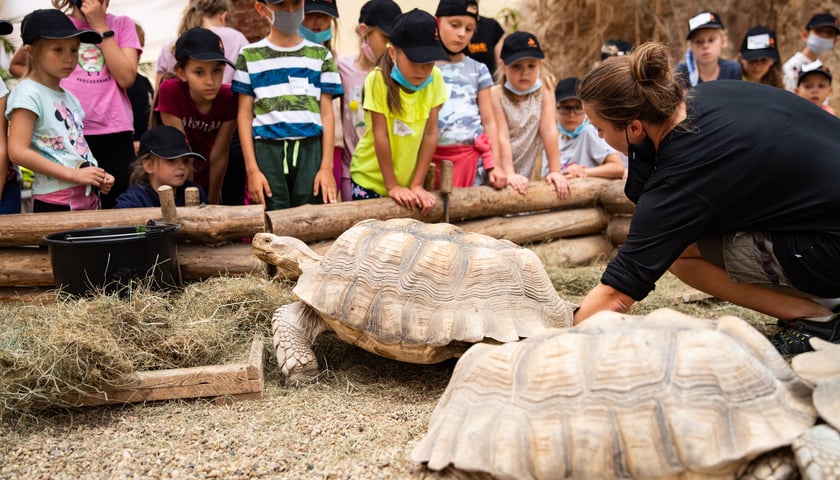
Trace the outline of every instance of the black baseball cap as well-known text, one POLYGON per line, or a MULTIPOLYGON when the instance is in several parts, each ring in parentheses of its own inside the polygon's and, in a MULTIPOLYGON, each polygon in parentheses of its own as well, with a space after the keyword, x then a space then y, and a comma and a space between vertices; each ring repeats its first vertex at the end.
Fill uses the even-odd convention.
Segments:
POLYGON ((558 82, 554 91, 556 104, 558 105, 563 101, 571 98, 578 99, 577 88, 579 81, 578 77, 569 77, 563 79, 558 82))
POLYGON ((78 30, 68 16, 60 10, 54 9, 39 9, 31 12, 24 17, 21 24, 21 38, 24 44, 30 45, 40 38, 51 39, 63 39, 77 37, 84 43, 96 44, 102 42, 102 37, 98 32, 91 30, 78 30))
POLYGON ((224 46, 220 37, 211 30, 199 27, 195 27, 184 32, 176 41, 174 53, 176 60, 180 61, 187 58, 190 58, 201 61, 219 61, 224 62, 232 67, 236 67, 233 63, 225 57, 224 46))
POLYGON ((13 31, 13 25, 9 22, 4 20, 0 20, 0 35, 7 35, 13 31))
POLYGON ((698 14, 689 19, 689 30, 686 38, 688 41, 696 31, 702 29, 724 29, 724 26, 720 16, 714 12, 706 11, 698 14))
POLYGON ((203 156, 191 150, 188 145, 185 135, 178 129, 174 127, 166 125, 160 125, 147 130, 141 137, 137 156, 141 157, 149 153, 165 159, 171 159, 180 158, 186 156, 193 156, 205 160, 203 156))
POLYGON ((479 11, 477 0, 440 0, 435 15, 436 17, 459 16, 470 16, 478 21, 479 11))
POLYGON ((618 39, 608 39, 603 45, 601 49, 601 59, 602 61, 609 57, 618 56, 624 56, 629 54, 632 49, 632 44, 624 40, 618 39))
POLYGON ((777 47, 777 41, 775 32, 767 27, 761 26, 756 26, 747 31, 740 48, 740 56, 746 60, 752 60, 762 58, 768 58, 778 62, 780 58, 777 47))
POLYGON ((401 7, 392 0, 370 0, 363 5, 360 10, 359 23, 363 23, 369 27, 377 27, 389 37, 395 21, 402 13, 401 7))
POLYGON ((530 33, 522 31, 515 31, 504 39, 500 55, 501 59, 505 65, 509 65, 523 58, 529 58, 544 59, 545 56, 536 37, 530 33))
POLYGON ((338 8, 337 10, 336 0, 305 0, 304 5, 304 13, 323 13, 335 18, 339 18, 338 8))
POLYGON ((436 20, 431 14, 416 8, 408 12, 400 15, 394 23, 389 39, 392 45, 401 49, 411 62, 421 64, 449 60, 449 57, 440 43, 436 20))
POLYGON ((814 74, 819 74, 824 76, 828 78, 830 85, 832 80, 832 75, 829 69, 825 66, 824 66, 820 60, 815 60, 817 61, 802 66, 800 72, 798 76, 797 86, 803 81, 806 76, 814 74))
POLYGON ((822 13, 813 15, 806 26, 806 30, 812 30, 820 27, 827 26, 831 27, 838 33, 840 33, 840 26, 838 26, 838 22, 835 16, 829 13, 822 13))

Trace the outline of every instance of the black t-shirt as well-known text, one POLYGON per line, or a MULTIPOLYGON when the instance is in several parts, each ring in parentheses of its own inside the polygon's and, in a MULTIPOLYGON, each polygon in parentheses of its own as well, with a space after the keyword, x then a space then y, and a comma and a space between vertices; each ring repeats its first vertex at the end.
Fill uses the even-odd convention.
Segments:
POLYGON ((150 81, 144 76, 138 73, 134 84, 126 90, 133 112, 134 126, 134 140, 139 141, 143 133, 147 132, 151 109, 151 104, 154 91, 150 81))
POLYGON ((647 179, 641 179, 644 189, 637 204, 626 242, 604 272, 601 281, 639 301, 654 288, 655 283, 687 246, 710 234, 744 231, 769 232, 774 243, 774 251, 791 282, 801 290, 823 297, 840 297, 840 119, 830 115, 817 106, 787 91, 751 82, 721 80, 697 85, 688 102, 688 119, 664 138, 660 145, 654 167, 647 179))
POLYGON ((468 55, 472 58, 485 64, 488 68, 491 75, 495 77, 497 66, 496 60, 494 52, 497 44, 504 35, 504 31, 500 24, 495 19, 483 16, 479 16, 476 31, 469 46, 468 55))

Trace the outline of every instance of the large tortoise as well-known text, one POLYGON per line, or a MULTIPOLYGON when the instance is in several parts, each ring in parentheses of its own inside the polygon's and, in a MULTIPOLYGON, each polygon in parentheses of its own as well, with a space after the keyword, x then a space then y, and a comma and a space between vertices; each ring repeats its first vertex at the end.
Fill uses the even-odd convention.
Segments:
POLYGON ((788 448, 792 443, 805 478, 840 478, 840 434, 826 424, 812 428, 819 413, 831 424, 838 426, 838 388, 840 384, 840 345, 830 351, 817 344, 818 352, 800 362, 807 371, 799 378, 763 335, 735 316, 705 321, 662 308, 642 318, 603 311, 575 328, 550 331, 515 344, 474 346, 459 360, 452 377, 431 418, 427 434, 412 451, 412 458, 443 477, 516 479, 713 478, 784 478, 797 472, 788 448), (824 377, 822 400, 802 379, 812 382, 824 377), (767 451, 760 461, 750 462, 767 451))
POLYGON ((334 330, 342 340, 388 358, 415 363, 435 363, 460 355, 475 342, 509 342, 532 336, 550 327, 569 327, 572 323, 572 306, 559 297, 536 254, 511 242, 465 231, 450 224, 429 224, 411 219, 364 220, 342 234, 322 258, 298 239, 260 232, 253 239, 253 250, 256 256, 287 271, 299 270, 301 274, 293 293, 300 301, 280 307, 273 316, 274 343, 280 368, 287 381, 294 383, 317 377, 318 365, 311 347, 317 335, 326 330, 334 330))

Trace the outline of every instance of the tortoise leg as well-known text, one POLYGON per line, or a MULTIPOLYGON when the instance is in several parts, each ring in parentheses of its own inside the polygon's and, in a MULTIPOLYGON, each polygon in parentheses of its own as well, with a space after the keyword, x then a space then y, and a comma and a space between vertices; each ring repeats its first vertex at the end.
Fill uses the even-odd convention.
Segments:
POLYGON ((319 369, 312 345, 319 334, 329 329, 328 324, 310 307, 302 302, 299 301, 279 307, 275 312, 272 319, 273 338, 278 364, 287 384, 296 384, 312 380, 318 376, 319 369))

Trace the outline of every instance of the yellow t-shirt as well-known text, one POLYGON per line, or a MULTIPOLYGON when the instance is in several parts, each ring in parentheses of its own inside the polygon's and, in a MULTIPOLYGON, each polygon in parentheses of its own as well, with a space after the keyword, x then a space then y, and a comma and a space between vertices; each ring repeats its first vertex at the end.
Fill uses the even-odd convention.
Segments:
POLYGON ((365 111, 365 119, 366 129, 353 154, 350 169, 351 178, 357 184, 367 189, 372 190, 383 196, 388 196, 375 151, 370 112, 382 113, 386 118, 391 154, 396 178, 400 186, 408 187, 413 179, 419 151, 427 119, 432 108, 442 105, 447 99, 446 89, 441 72, 437 66, 432 69, 432 82, 422 90, 410 94, 400 87, 400 98, 403 112, 397 117, 389 110, 387 102, 387 88, 380 68, 375 68, 365 77, 363 107, 365 111))

